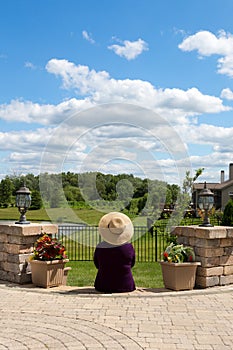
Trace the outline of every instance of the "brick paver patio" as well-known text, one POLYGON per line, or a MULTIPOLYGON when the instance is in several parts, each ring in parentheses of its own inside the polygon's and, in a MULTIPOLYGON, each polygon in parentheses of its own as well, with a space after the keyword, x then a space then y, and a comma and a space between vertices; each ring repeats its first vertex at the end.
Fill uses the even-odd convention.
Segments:
POLYGON ((131 350, 144 349, 186 349, 205 350, 214 349, 233 349, 233 286, 223 287, 215 287, 207 289, 182 292, 176 292, 161 290, 138 289, 134 292, 114 295, 96 293, 92 287, 86 288, 79 288, 65 287, 46 289, 36 288, 30 285, 20 286, 2 282, 0 286, 0 308, 1 312, 0 325, 0 349, 21 350, 28 349, 32 350, 55 349, 81 350, 92 349, 108 349, 112 350, 121 349, 131 350))

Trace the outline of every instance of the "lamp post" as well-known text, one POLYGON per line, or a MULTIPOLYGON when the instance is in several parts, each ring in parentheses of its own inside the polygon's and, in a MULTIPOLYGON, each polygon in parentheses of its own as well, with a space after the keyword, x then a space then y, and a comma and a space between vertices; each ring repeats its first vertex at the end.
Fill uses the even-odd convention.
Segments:
POLYGON ((208 227, 212 227, 213 225, 210 224, 210 221, 208 215, 208 211, 213 208, 214 202, 214 194, 210 190, 206 188, 206 181, 204 184, 204 189, 200 191, 198 201, 198 205, 201 210, 204 210, 205 214, 204 218, 203 223, 198 226, 208 227))
POLYGON ((17 191, 16 192, 16 205, 21 215, 19 221, 14 223, 19 224, 30 224, 30 222, 26 220, 26 212, 30 206, 31 202, 30 190, 24 185, 25 186, 19 187, 21 188, 17 191))

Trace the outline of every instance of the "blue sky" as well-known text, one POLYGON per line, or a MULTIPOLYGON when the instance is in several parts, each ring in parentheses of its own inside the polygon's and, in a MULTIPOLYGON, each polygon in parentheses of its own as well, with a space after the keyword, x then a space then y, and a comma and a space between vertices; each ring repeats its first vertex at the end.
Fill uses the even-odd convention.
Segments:
POLYGON ((132 173, 137 176, 155 178, 180 184, 186 171, 194 172, 201 167, 205 169, 199 181, 219 182, 221 170, 225 170, 227 180, 229 163, 233 162, 233 24, 232 19, 233 1, 204 0, 188 1, 120 0, 116 1, 74 0, 0 0, 0 178, 10 175, 31 173, 71 171, 101 171, 107 173, 132 173))

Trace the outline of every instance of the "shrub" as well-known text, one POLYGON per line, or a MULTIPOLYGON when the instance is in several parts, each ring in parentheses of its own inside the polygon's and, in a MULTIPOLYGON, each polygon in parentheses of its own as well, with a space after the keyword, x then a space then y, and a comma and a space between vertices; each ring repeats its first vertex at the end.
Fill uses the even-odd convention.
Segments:
POLYGON ((224 210, 222 220, 222 225, 227 226, 233 226, 233 200, 231 199, 227 204, 224 210))

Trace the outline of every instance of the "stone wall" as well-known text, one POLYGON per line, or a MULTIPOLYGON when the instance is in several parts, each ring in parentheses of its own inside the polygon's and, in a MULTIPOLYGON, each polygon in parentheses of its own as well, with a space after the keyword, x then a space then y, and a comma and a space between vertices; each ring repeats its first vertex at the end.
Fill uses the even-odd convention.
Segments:
POLYGON ((203 288, 220 285, 220 286, 233 283, 233 227, 216 226, 214 227, 186 226, 177 226, 172 233, 178 236, 178 243, 191 246, 193 247, 196 255, 196 261, 201 262, 201 266, 197 268, 196 287, 203 288))
POLYGON ((27 268, 28 264, 28 259, 33 251, 34 244, 36 240, 37 240, 41 233, 54 234, 58 233, 58 229, 57 225, 49 224, 38 224, 28 224, 24 225, 16 224, 4 225, 0 225, 0 280, 2 280, 22 284, 31 282, 31 273, 29 273, 27 268))

